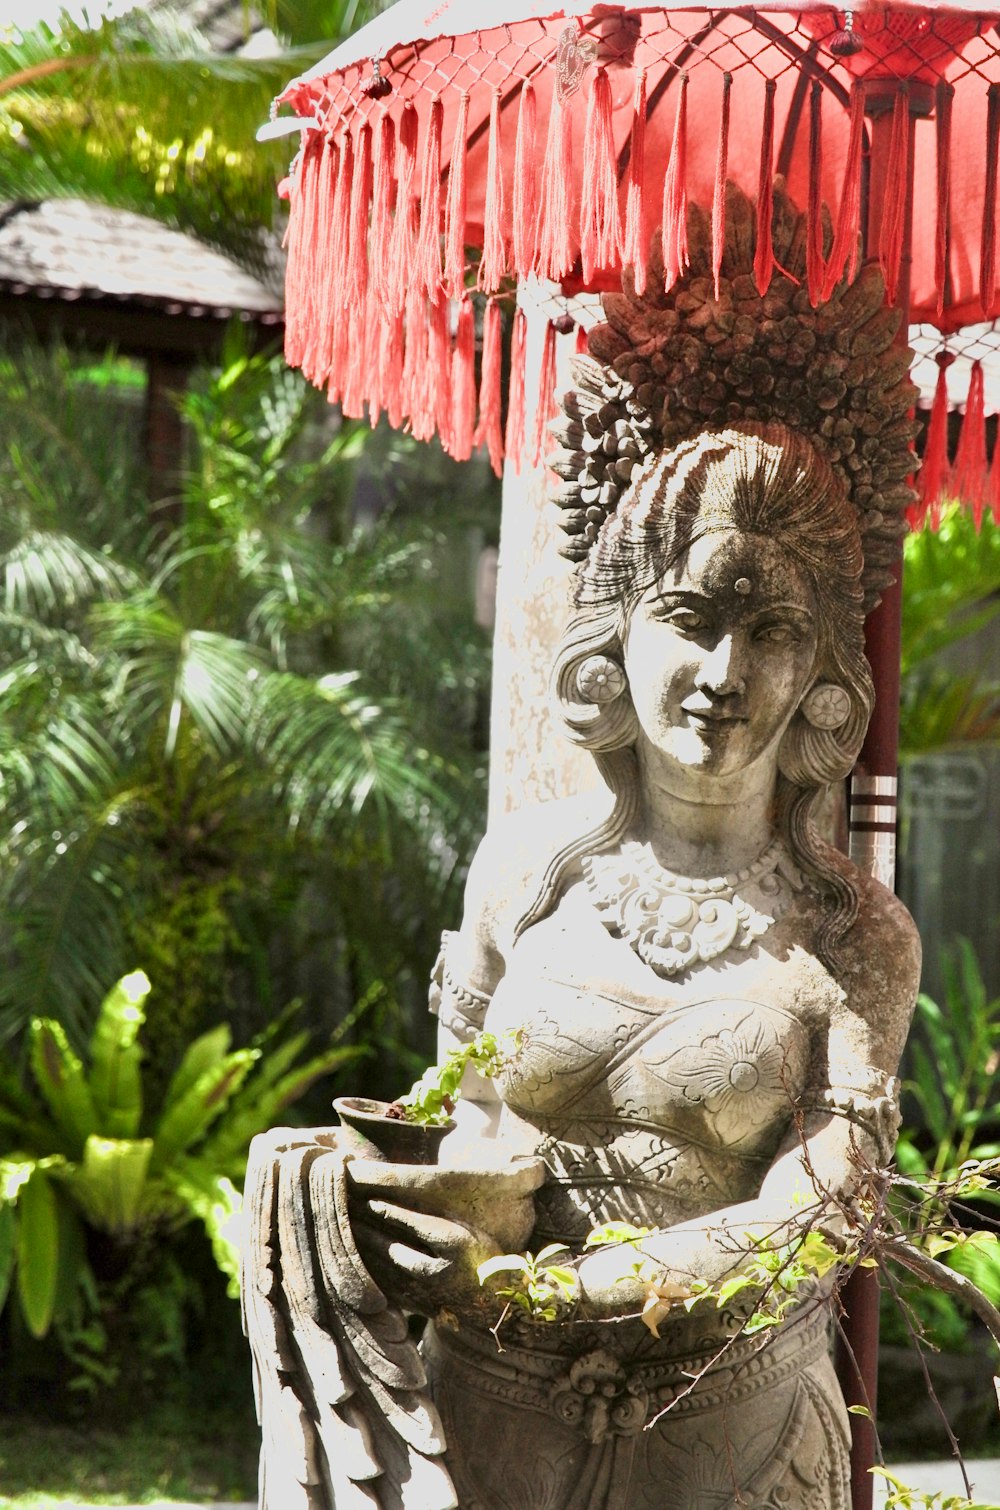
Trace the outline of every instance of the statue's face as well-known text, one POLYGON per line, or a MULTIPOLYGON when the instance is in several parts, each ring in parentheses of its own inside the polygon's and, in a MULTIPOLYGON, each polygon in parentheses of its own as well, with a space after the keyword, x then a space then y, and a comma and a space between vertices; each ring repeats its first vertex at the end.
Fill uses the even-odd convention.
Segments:
POLYGON ((772 540, 732 529, 705 534, 640 601, 631 617, 625 641, 625 669, 642 734, 667 764, 709 777, 734 776, 763 760, 776 761, 779 741, 812 680, 817 647, 816 607, 809 581, 795 562, 772 540))

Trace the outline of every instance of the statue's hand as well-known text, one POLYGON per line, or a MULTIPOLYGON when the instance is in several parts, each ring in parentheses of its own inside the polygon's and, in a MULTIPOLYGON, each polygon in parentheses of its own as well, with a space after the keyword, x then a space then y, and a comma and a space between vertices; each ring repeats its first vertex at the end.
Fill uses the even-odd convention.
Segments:
POLYGON ((389 1300, 427 1316, 446 1308, 457 1313, 481 1310, 488 1299, 478 1283, 477 1265, 496 1254, 523 1250, 534 1224, 533 1193, 544 1180, 544 1163, 536 1158, 496 1159, 485 1157, 474 1165, 455 1168, 395 1164, 352 1158, 347 1161, 352 1229, 362 1260, 389 1300))

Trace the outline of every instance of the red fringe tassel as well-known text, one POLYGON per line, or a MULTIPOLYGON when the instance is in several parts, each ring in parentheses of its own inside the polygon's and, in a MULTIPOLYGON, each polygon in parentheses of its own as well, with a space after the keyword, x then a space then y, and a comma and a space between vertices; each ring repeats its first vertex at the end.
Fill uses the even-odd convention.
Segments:
POLYGON ((996 287, 996 224, 998 165, 997 157, 1000 144, 1000 86, 991 83, 988 92, 984 206, 981 247, 980 302, 985 317, 992 318, 995 311, 996 287))
POLYGON ((290 186, 286 273, 286 307, 289 313, 285 331, 285 355, 291 365, 302 366, 311 328, 312 288, 313 280, 304 275, 304 262, 307 252, 314 255, 319 242, 315 240, 321 196, 329 193, 330 176, 329 159, 333 149, 329 140, 316 133, 309 133, 297 170, 290 186), (312 171, 311 162, 320 153, 316 172, 312 171))
POLYGON ((368 230, 373 188, 373 173, 370 126, 365 123, 360 132, 355 156, 351 195, 349 242, 349 258, 345 281, 346 306, 355 316, 366 307, 368 282, 368 230))
POLYGON ((416 256, 417 276, 433 302, 439 302, 442 293, 441 220, 441 157, 443 114, 443 105, 439 96, 435 96, 430 105, 424 148, 420 196, 420 221, 416 256))
POLYGON ((414 283, 407 303, 406 324, 405 359, 402 380, 404 413, 409 416, 412 434, 419 440, 429 439, 434 429, 434 419, 428 392, 428 341, 427 300, 423 291, 414 283))
POLYGON ((408 102, 403 111, 397 137, 397 163, 396 172, 397 188, 396 209, 392 240, 391 267, 389 282, 389 309, 395 315, 406 309, 413 273, 413 261, 417 230, 418 205, 415 195, 416 161, 418 136, 418 118, 416 108, 408 102))
POLYGON ((492 294, 499 288, 507 271, 507 253, 504 234, 504 191, 501 154, 500 117, 500 92, 497 88, 493 94, 490 111, 487 174, 484 213, 484 240, 477 281, 479 290, 492 294))
POLYGON ((953 490, 958 499, 971 506, 976 530, 980 528, 988 487, 984 402, 984 383, 981 362, 973 362, 965 413, 957 448, 953 473, 953 490))
POLYGON ((552 101, 543 172, 537 238, 536 270, 539 276, 558 282, 571 270, 573 259, 570 240, 571 198, 573 177, 572 140, 566 109, 556 96, 552 101))
POLYGON ((534 466, 538 465, 546 448, 547 426, 553 412, 553 401, 557 378, 556 357, 556 327, 550 319, 546 325, 544 339, 536 409, 532 459, 534 466))
POLYGON ((909 92, 905 85, 900 87, 895 96, 888 163, 886 173, 886 202, 881 231, 879 258, 885 280, 887 301, 893 305, 896 299, 904 233, 909 160, 909 92))
POLYGON ((583 325, 578 325, 576 330, 575 345, 575 353, 578 355, 587 355, 589 351, 589 346, 588 333, 586 329, 583 325))
POLYGON ((395 150, 395 129, 392 117, 384 111, 376 128, 373 158, 372 212, 369 268, 370 280, 380 307, 384 307, 389 301, 389 272, 395 183, 393 173, 395 150))
POLYGON ((517 308, 514 317, 511 344, 511 367, 508 391, 508 409, 505 440, 505 456, 513 465, 515 472, 520 472, 525 438, 525 366, 526 318, 523 309, 517 308))
POLYGON ((324 136, 316 172, 306 172, 307 154, 303 155, 293 191, 288 253, 287 290, 287 308, 297 311, 294 325, 286 330, 286 353, 292 365, 300 365, 307 378, 321 386, 329 364, 322 365, 322 350, 328 348, 331 323, 329 308, 332 278, 331 251, 333 201, 340 154, 332 140, 324 136))
POLYGON ((937 311, 939 316, 943 313, 947 289, 950 239, 951 134, 954 87, 942 79, 936 89, 936 159, 937 205, 935 240, 935 281, 937 292, 937 311))
POLYGON ((431 303, 429 313, 430 334, 429 375, 430 399, 435 425, 445 450, 450 452, 452 444, 452 353, 450 329, 451 303, 443 297, 431 303))
POLYGON ((334 309, 339 312, 347 305, 347 274, 350 252, 350 217, 351 191, 354 175, 354 144, 350 131, 345 131, 341 137, 338 175, 334 200, 331 244, 333 249, 333 263, 334 309))
POLYGON ((450 454, 457 460, 466 460, 472 455, 476 417, 475 350, 475 316, 471 299, 466 295, 460 302, 455 346, 452 362, 451 390, 452 394, 451 441, 450 454))
POLYGON ((937 527, 940 501, 944 491, 948 468, 948 400, 946 370, 954 359, 949 353, 943 353, 938 356, 939 372, 925 439, 924 452, 917 485, 918 499, 911 517, 911 524, 919 529, 930 515, 933 528, 937 527))
POLYGON ((393 429, 401 428, 406 414, 404 383, 405 349, 405 315, 400 312, 388 317, 382 324, 380 347, 380 361, 382 372, 381 388, 388 421, 393 429))
POLYGON ((521 91, 515 151, 513 221, 513 246, 514 266, 519 280, 530 276, 534 270, 536 256, 538 215, 536 157, 536 107, 533 85, 526 80, 521 91))
POLYGON ((630 154, 622 260, 624 265, 632 267, 635 293, 641 296, 646 289, 648 241, 644 193, 645 163, 645 143, 647 100, 646 73, 643 69, 638 75, 630 143, 630 154))
POLYGON ((856 83, 852 86, 849 142, 844 169, 836 231, 822 289, 822 300, 829 299, 847 267, 849 280, 853 281, 857 270, 860 247, 860 235, 862 152, 864 135, 864 96, 860 85, 856 83))
POLYGON ((822 197, 821 189, 822 167, 822 86, 817 80, 811 85, 808 151, 808 184, 806 246, 806 268, 808 292, 811 305, 815 308, 819 303, 825 278, 825 267, 823 250, 822 197))
POLYGON ((452 154, 449 169, 449 180, 446 213, 445 258, 444 281, 450 297, 460 298, 464 290, 465 276, 465 238, 467 199, 466 178, 466 160, 469 108, 469 96, 467 91, 461 91, 452 154))
POLYGON ((686 72, 681 72, 674 132, 665 178, 662 220, 662 240, 665 288, 667 292, 688 267, 686 162, 687 156, 687 100, 688 78, 686 72))
POLYGON ((617 161, 613 133, 611 88, 606 69, 602 67, 596 70, 589 105, 585 135, 580 225, 582 270, 585 283, 590 281, 596 269, 616 267, 621 255, 621 229, 618 196, 617 161))
POLYGON ((474 436, 474 446, 487 446, 492 469, 498 477, 502 475, 503 466, 502 403, 501 381, 502 371, 502 324, 500 304, 491 298, 486 307, 483 325, 483 340, 479 403, 479 417, 474 436))
POLYGON ((997 435, 995 439, 989 489, 991 509, 993 520, 1000 526, 1000 427, 998 427, 997 435))
POLYGON ((754 264, 755 283, 761 296, 767 293, 774 268, 774 259, 772 233, 773 203, 773 156, 775 81, 769 78, 765 83, 765 98, 756 211, 756 242, 754 264))
POLYGON ((725 244, 726 205, 725 195, 728 166, 728 153, 732 75, 726 71, 723 75, 723 88, 721 108, 720 129, 712 214, 714 298, 719 300, 719 283, 725 244))

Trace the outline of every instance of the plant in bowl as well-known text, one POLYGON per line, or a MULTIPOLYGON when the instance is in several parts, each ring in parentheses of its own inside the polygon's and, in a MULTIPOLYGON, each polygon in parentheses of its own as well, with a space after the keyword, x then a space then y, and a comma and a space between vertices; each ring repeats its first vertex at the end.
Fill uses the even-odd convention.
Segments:
POLYGON ((340 1097, 334 1103, 348 1148, 365 1156, 403 1163, 435 1163, 442 1138, 455 1126, 451 1116, 461 1092, 461 1081, 469 1065, 483 1078, 494 1078, 517 1049, 519 1034, 498 1036, 484 1030, 465 1044, 449 1051, 442 1061, 429 1067, 405 1095, 391 1103, 362 1097, 340 1097))

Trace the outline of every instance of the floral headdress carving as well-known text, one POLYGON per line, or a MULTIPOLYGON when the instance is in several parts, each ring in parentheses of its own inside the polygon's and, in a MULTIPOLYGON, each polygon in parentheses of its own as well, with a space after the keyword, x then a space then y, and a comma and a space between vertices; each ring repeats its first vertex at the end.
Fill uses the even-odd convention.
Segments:
POLYGON ((713 278, 712 230, 708 215, 692 204, 688 221, 689 267, 666 292, 659 246, 653 246, 647 290, 638 297, 627 275, 624 291, 602 297, 606 321, 589 332, 588 355, 574 359, 575 388, 563 400, 564 415, 551 427, 557 446, 549 462, 562 481, 554 493, 568 538, 562 553, 581 562, 645 458, 711 428, 722 428, 742 420, 779 421, 807 437, 841 477, 857 513, 864 554, 864 607, 870 611, 891 579, 913 491, 907 480, 915 465, 910 443, 917 429, 911 414, 917 393, 908 377, 910 351, 895 343, 901 314, 885 305, 882 275, 876 265, 865 266, 853 283, 843 279, 826 302, 811 306, 806 269, 806 217, 791 203, 779 180, 775 182, 772 236, 777 269, 760 292, 754 273, 756 217, 750 200, 731 184, 727 189, 726 246, 717 286, 713 278))

